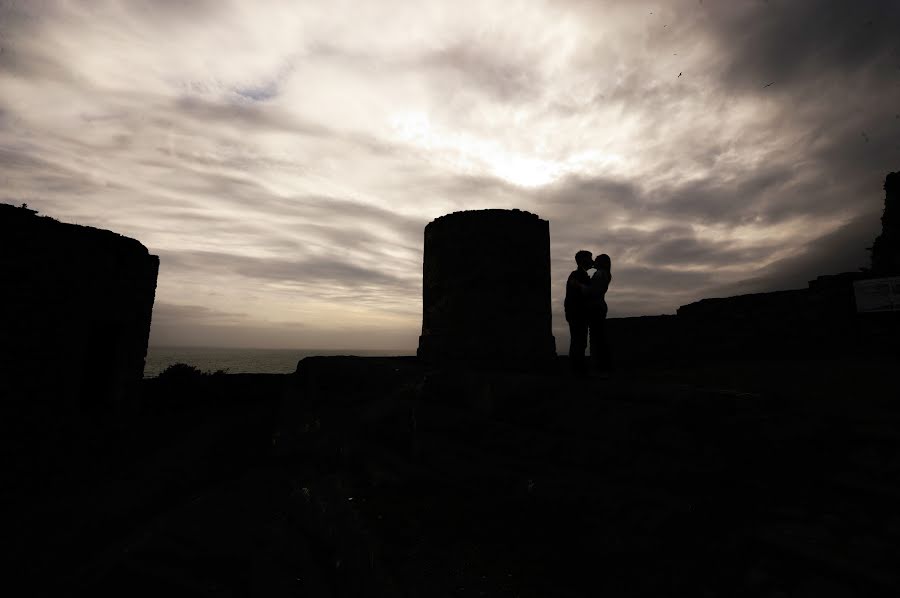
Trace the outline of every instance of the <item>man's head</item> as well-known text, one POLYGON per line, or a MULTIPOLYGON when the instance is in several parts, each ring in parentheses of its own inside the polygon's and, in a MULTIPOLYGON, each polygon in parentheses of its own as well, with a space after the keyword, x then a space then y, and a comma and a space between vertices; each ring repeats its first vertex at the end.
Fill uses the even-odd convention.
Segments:
POLYGON ((586 270, 591 268, 593 264, 593 259, 591 251, 581 250, 575 254, 575 259, 576 263, 581 269, 586 270))

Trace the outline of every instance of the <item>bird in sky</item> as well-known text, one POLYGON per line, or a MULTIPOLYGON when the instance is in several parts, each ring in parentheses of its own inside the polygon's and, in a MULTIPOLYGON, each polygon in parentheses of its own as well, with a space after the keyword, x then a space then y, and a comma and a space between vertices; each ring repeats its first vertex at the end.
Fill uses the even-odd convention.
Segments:
POLYGON ((681 77, 682 76, 682 72, 679 72, 678 78, 679 77, 681 77))
POLYGON ((766 88, 774 84, 774 80, 773 82, 771 82, 764 86, 764 88, 766 88))

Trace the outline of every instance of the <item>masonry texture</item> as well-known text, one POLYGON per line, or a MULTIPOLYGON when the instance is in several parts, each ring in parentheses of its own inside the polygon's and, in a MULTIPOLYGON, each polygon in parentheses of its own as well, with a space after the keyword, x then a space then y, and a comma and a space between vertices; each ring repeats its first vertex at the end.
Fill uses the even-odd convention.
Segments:
POLYGON ((424 236, 423 303, 423 324, 418 353, 421 358, 433 362, 457 361, 515 367, 528 367, 552 360, 555 356, 555 345, 551 330, 551 315, 549 223, 533 214, 517 210, 482 210, 457 212, 439 218, 426 225, 424 236))
POLYGON ((62 414, 117 407, 143 376, 159 262, 140 242, 105 230, 63 223, 21 207, 0 203, 0 278, 3 290, 0 296, 0 390, 5 390, 23 410, 62 414))

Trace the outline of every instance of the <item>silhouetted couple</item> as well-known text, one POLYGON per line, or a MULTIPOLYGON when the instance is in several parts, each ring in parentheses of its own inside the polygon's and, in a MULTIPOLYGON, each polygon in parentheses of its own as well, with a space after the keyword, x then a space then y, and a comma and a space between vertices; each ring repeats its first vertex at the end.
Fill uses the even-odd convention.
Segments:
POLYGON ((609 255, 603 254, 594 259, 589 251, 581 250, 576 253, 575 260, 578 267, 569 275, 566 286, 565 313, 570 329, 570 339, 569 358, 576 376, 583 377, 587 375, 587 366, 585 354, 590 334, 590 353, 596 371, 602 376, 607 376, 610 368, 610 357, 605 331, 605 322, 608 309, 605 298, 611 279, 611 261, 609 255), (589 269, 596 269, 592 276, 587 273, 589 269))

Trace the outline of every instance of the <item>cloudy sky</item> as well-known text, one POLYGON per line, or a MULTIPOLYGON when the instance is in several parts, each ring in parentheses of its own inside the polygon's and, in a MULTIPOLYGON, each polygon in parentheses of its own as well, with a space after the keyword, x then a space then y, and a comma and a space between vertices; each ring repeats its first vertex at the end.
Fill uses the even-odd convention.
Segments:
POLYGON ((866 248, 878 232, 885 174, 900 168, 900 3, 889 0, 443 1, 89 0, 0 0, 0 201, 28 205, 60 220, 110 229, 141 241, 162 260, 150 344, 415 350, 420 326, 422 230, 427 222, 447 212, 494 207, 528 209, 551 222, 555 332, 560 348, 568 343, 560 301, 576 249, 610 253, 615 279, 608 296, 611 316, 673 313, 678 306, 704 297, 805 286, 806 279, 867 264, 866 248))

